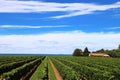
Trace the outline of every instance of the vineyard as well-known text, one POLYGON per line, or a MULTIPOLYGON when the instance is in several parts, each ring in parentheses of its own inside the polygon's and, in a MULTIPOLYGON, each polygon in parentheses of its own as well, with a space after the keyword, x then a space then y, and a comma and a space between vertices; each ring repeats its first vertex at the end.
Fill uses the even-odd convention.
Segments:
POLYGON ((82 57, 64 56, 0 56, 0 80, 120 80, 120 58, 109 58, 91 57, 82 57))

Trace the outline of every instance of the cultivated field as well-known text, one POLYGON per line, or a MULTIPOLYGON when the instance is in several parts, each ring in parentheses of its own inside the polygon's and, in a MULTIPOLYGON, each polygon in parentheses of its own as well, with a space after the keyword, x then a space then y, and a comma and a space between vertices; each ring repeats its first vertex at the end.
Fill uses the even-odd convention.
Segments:
POLYGON ((0 80, 4 79, 7 80, 120 80, 120 58, 110 58, 92 57, 82 57, 64 56, 48 56, 50 57, 42 56, 0 56, 0 80))

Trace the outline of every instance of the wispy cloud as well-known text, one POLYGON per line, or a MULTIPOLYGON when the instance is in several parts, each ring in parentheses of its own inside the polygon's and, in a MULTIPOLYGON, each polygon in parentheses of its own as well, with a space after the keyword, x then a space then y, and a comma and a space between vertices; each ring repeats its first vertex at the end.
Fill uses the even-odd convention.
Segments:
POLYGON ((54 26, 56 25, 50 26, 31 26, 27 25, 29 26, 23 25, 0 25, 0 28, 52 28, 65 27, 69 27, 66 25, 58 25, 54 26))
POLYGON ((120 27, 111 27, 106 29, 110 30, 113 30, 120 29, 120 27))
POLYGON ((33 1, 25 1, 9 0, 1 0, 0 3, 1 3, 0 8, 0 12, 3 13, 1 12, 16 13, 29 13, 33 12, 37 13, 48 12, 62 12, 65 14, 61 15, 52 16, 49 18, 54 18, 58 19, 62 18, 75 16, 82 15, 91 14, 97 11, 105 11, 111 9, 113 9, 120 8, 120 2, 117 2, 113 4, 100 5, 91 3, 63 3, 49 2, 33 1))
POLYGON ((60 32, 50 33, 34 35, 1 35, 0 38, 0 43, 3 44, 12 44, 7 46, 1 45, 0 48, 0 53, 44 53, 51 54, 49 53, 58 54, 72 54, 72 53, 75 48, 79 48, 83 49, 87 46, 91 51, 93 50, 97 50, 102 48, 107 49, 112 49, 117 48, 118 44, 120 44, 120 33, 88 33, 80 31, 71 31, 69 32, 60 32))

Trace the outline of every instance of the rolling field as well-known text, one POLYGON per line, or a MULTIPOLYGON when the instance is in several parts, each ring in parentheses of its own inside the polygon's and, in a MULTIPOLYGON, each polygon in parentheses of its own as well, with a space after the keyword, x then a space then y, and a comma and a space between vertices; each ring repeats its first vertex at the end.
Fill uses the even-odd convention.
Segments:
POLYGON ((120 80, 120 58, 110 58, 92 57, 82 57, 64 56, 0 56, 0 80, 4 79, 7 80, 120 80))

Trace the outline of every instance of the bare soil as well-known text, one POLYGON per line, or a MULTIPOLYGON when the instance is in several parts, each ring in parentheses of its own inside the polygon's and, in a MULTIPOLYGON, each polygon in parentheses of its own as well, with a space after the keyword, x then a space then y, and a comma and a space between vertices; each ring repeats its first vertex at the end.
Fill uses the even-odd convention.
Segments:
POLYGON ((54 71, 55 75, 57 79, 58 80, 63 80, 59 72, 54 65, 50 59, 50 62, 54 71))

